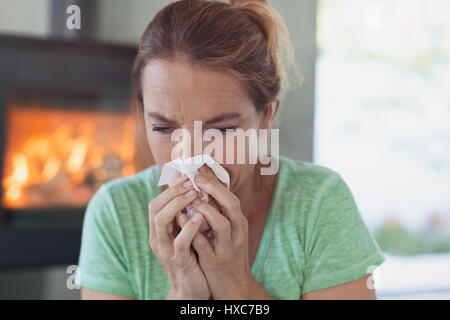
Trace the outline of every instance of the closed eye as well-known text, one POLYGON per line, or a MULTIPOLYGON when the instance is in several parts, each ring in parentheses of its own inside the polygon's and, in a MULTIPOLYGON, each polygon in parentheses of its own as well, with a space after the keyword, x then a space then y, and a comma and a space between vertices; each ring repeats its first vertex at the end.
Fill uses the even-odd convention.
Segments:
POLYGON ((152 131, 163 133, 167 133, 175 129, 171 127, 161 127, 153 126, 152 129, 152 131))
MULTIPOLYGON (((172 127, 163 127, 153 126, 152 129, 152 131, 163 133, 168 133, 174 130, 174 128, 172 127)), ((226 131, 229 130, 234 130, 238 127, 236 126, 232 127, 228 127, 214 128, 220 131, 224 134, 226 134, 226 131)))
POLYGON ((214 128, 219 130, 224 134, 226 134, 226 130, 234 130, 238 127, 236 126, 232 127, 228 127, 216 128, 214 128))

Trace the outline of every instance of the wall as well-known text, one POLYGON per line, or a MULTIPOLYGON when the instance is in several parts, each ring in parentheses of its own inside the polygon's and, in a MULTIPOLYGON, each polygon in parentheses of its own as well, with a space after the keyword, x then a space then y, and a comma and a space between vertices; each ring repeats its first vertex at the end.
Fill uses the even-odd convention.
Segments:
POLYGON ((50 16, 50 0, 35 0, 31 1, 27 0, 0 0, 0 33, 16 34, 18 35, 25 34, 30 36, 41 37, 47 36, 49 28, 48 23, 50 16))

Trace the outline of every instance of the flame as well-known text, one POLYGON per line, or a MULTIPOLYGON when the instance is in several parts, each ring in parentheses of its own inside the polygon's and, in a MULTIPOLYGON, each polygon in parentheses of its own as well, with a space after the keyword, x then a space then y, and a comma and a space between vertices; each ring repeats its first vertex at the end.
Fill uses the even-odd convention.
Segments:
POLYGON ((80 170, 84 162, 84 161, 86 154, 87 144, 83 141, 79 140, 73 142, 71 153, 67 162, 67 168, 70 173, 74 173, 80 170))
POLYGON ((42 173, 44 182, 45 181, 49 181, 54 178, 57 174, 59 170, 61 165, 61 161, 57 158, 53 157, 47 161, 45 165, 42 173))
POLYGON ((21 185, 25 183, 28 177, 28 171, 29 173, 28 165, 26 157, 22 154, 19 154, 14 156, 13 160, 14 172, 12 177, 13 183, 14 184, 21 185))
MULTIPOLYGON (((18 147, 14 139, 7 145, 13 145, 15 149, 8 151, 6 161, 10 169, 6 174, 2 184, 5 191, 3 200, 6 207, 26 206, 38 194, 42 194, 43 201, 53 198, 51 192, 63 192, 75 190, 85 198, 86 190, 115 177, 109 170, 115 170, 116 159, 112 168, 104 161, 108 161, 108 155, 117 155, 120 159, 121 169, 113 174, 125 176, 134 174, 136 170, 133 162, 134 154, 133 125, 131 117, 126 117, 120 121, 114 120, 122 125, 122 131, 117 131, 117 125, 112 125, 110 130, 117 132, 106 144, 104 140, 108 140, 108 135, 104 134, 99 137, 97 131, 100 122, 92 120, 79 121, 75 126, 69 122, 63 123, 51 131, 29 134, 18 147), (120 138, 116 139, 118 133, 120 138)), ((26 117, 40 119, 36 115, 26 117)), ((23 129, 20 134, 28 131, 23 129)))
POLYGON ((7 201, 16 201, 20 198, 21 192, 20 187, 26 183, 29 176, 29 169, 27 160, 24 154, 20 154, 14 155, 12 160, 13 164, 13 172, 11 176, 5 179, 4 185, 7 189, 6 194, 5 192, 5 197, 7 201))

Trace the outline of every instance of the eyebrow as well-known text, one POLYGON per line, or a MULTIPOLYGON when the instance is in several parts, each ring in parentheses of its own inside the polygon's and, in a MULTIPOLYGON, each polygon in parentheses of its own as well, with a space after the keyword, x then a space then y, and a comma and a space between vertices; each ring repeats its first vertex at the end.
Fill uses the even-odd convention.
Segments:
POLYGON ((176 122, 168 119, 162 115, 156 112, 148 112, 148 114, 149 116, 157 119, 162 122, 167 124, 171 124, 176 125, 176 122))
MULTIPOLYGON (((221 122, 228 120, 241 119, 241 115, 238 113, 225 113, 227 114, 222 114, 205 121, 204 124, 208 125, 211 124, 221 122)), ((176 125, 176 122, 172 120, 168 119, 161 114, 156 112, 148 112, 148 116, 155 118, 164 123, 169 124, 176 125)))

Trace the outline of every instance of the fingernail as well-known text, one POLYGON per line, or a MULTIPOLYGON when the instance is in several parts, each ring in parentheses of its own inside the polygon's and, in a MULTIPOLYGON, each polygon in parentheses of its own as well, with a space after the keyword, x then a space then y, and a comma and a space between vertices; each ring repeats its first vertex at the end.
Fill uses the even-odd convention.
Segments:
POLYGON ((183 186, 187 188, 192 186, 192 182, 190 180, 185 182, 184 181, 183 186))
POLYGON ((197 182, 202 183, 204 183, 208 181, 209 180, 205 177, 201 175, 197 175, 199 176, 195 176, 197 177, 195 178, 197 182))
POLYGON ((196 213, 195 208, 191 207, 193 206, 187 205, 186 208, 187 213, 189 217, 193 216, 196 213))
POLYGON ((180 216, 180 219, 183 224, 185 224, 188 220, 187 216, 183 214, 183 215, 180 216))
POLYGON ((195 193, 195 191, 193 190, 188 191, 186 194, 185 192, 185 197, 188 198, 192 197, 195 193))
POLYGON ((202 215, 198 213, 197 213, 192 217, 192 221, 195 223, 197 223, 201 221, 202 217, 202 215))

